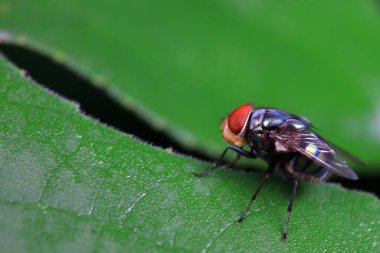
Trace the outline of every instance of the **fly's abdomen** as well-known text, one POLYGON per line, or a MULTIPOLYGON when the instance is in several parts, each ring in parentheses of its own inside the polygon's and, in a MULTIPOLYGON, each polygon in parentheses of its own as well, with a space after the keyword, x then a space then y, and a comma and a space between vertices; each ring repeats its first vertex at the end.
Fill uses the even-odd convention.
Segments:
MULTIPOLYGON (((320 182, 326 180, 329 174, 329 169, 320 164, 315 162, 315 158, 308 158, 300 154, 296 154, 289 162, 287 165, 287 169, 291 174, 297 178, 310 181, 316 182, 320 182)), ((313 156, 322 160, 328 163, 334 159, 334 155, 333 151, 329 152, 324 151, 322 152, 317 148, 313 145, 314 150, 312 150, 313 156)))

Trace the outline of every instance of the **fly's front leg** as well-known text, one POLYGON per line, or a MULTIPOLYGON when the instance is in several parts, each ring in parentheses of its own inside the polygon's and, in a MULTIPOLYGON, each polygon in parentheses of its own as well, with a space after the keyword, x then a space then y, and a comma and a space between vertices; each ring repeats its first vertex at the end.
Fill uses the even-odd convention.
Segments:
POLYGON ((224 150, 218 160, 213 163, 209 168, 202 172, 198 173, 193 173, 192 175, 197 177, 206 175, 210 173, 216 168, 221 165, 224 158, 228 150, 230 149, 234 151, 238 154, 238 156, 232 163, 236 162, 240 157, 241 156, 243 156, 254 159, 258 156, 256 154, 246 151, 241 148, 234 146, 229 146, 224 150))
POLYGON ((241 157, 241 155, 239 154, 237 154, 236 158, 230 162, 225 165, 227 168, 231 168, 241 157))

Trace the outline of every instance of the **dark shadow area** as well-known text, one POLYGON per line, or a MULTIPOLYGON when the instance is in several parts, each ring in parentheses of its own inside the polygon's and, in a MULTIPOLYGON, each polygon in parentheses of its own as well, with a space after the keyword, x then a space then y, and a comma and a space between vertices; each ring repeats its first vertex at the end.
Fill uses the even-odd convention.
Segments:
POLYGON ((126 109, 109 96, 105 91, 97 87, 87 80, 68 68, 43 55, 24 47, 8 44, 0 44, 0 50, 4 56, 14 64, 27 72, 27 75, 41 85, 48 88, 53 91, 70 100, 75 101, 80 104, 80 108, 84 113, 93 117, 104 123, 122 131, 136 136, 143 140, 164 148, 172 147, 177 152, 191 155, 204 160, 210 160, 210 158, 197 151, 184 149, 179 145, 166 133, 158 130, 154 128, 133 111, 126 109))
POLYGON ((359 180, 356 181, 348 180, 336 177, 330 179, 329 182, 333 182, 341 184, 344 187, 349 189, 363 191, 370 192, 374 194, 379 198, 380 198, 380 189, 379 184, 380 178, 377 176, 367 177, 363 177, 359 175, 359 180))
MULTIPOLYGON (((54 91, 64 97, 79 103, 82 111, 106 124, 122 131, 136 136, 143 140, 164 148, 172 147, 174 151, 208 161, 213 161, 218 157, 210 157, 196 150, 190 150, 183 147, 167 134, 166 132, 155 129, 139 115, 132 110, 127 109, 113 99, 103 90, 97 87, 87 80, 65 66, 54 61, 48 57, 26 48, 10 44, 0 44, 0 51, 13 63, 20 68, 25 70, 30 77, 38 83, 54 91)), ((336 177, 330 181, 339 183, 347 188, 360 190, 374 193, 380 198, 379 177, 362 177, 357 181, 350 181, 342 179, 336 177)), ((239 166, 239 169, 249 171, 249 168, 239 166)))

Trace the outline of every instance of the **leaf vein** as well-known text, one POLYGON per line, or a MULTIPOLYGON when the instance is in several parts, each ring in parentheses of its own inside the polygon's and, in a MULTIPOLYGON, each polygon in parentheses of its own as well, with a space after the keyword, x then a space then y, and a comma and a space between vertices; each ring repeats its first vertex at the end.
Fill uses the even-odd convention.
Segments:
POLYGON ((232 225, 232 223, 230 222, 228 223, 212 237, 210 241, 205 245, 201 252, 204 253, 206 253, 208 250, 214 243, 218 238, 219 237, 223 234, 226 229, 232 225))

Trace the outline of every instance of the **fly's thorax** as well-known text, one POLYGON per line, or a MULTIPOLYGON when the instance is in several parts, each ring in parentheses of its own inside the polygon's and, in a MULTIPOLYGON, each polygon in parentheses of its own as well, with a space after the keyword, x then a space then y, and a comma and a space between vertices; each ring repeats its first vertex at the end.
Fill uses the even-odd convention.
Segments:
POLYGON ((307 124, 299 119, 292 118, 287 120, 286 121, 282 126, 282 131, 289 131, 295 133, 293 132, 301 133, 307 130, 310 126, 311 125, 307 124))
POLYGON ((258 108, 253 111, 250 123, 250 128, 254 131, 258 132, 263 131, 268 131, 280 126, 285 122, 292 118, 292 115, 288 113, 278 109, 266 108, 258 108))
POLYGON ((261 134, 254 130, 249 129, 246 133, 245 140, 246 143, 249 147, 251 151, 254 150, 258 155, 263 149, 263 145, 262 141, 261 134))
POLYGON ((264 119, 266 109, 255 109, 252 114, 251 119, 249 123, 249 128, 251 131, 255 131, 258 132, 262 130, 262 123, 264 119))
POLYGON ((280 110, 268 108, 258 108, 253 111, 250 122, 249 126, 249 130, 247 133, 246 142, 250 145, 251 149, 255 149, 259 153, 263 152, 271 153, 275 151, 275 144, 271 137, 274 130, 282 124, 285 123, 283 122, 292 116, 287 113, 280 110))

